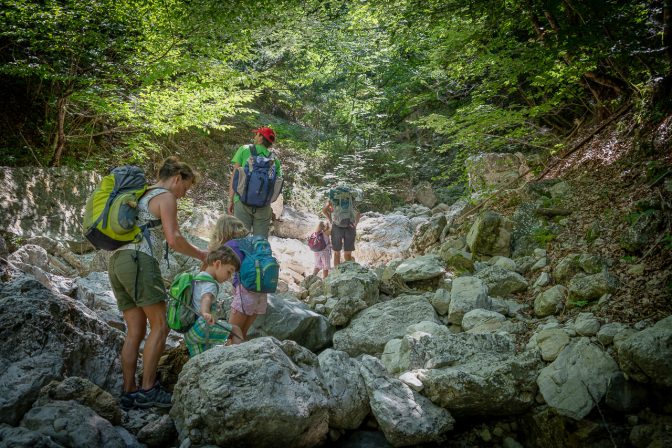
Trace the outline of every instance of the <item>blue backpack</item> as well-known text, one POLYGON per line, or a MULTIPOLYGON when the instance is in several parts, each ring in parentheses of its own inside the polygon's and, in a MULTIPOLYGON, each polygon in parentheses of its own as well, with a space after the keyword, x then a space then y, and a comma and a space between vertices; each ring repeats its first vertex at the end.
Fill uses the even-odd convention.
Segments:
POLYGON ((264 238, 260 236, 248 236, 248 237, 237 239, 238 245, 240 250, 244 256, 240 267, 239 278, 242 285, 247 291, 262 293, 273 293, 277 290, 277 286, 279 273, 279 265, 277 260, 272 254, 270 243, 264 238))
POLYGON ((263 207, 269 205, 276 200, 281 192, 283 183, 283 178, 277 175, 276 168, 276 159, 272 151, 268 157, 260 156, 256 150, 255 144, 249 146, 251 154, 246 164, 236 169, 233 174, 233 184, 234 190, 239 196, 242 203, 251 207, 263 207))

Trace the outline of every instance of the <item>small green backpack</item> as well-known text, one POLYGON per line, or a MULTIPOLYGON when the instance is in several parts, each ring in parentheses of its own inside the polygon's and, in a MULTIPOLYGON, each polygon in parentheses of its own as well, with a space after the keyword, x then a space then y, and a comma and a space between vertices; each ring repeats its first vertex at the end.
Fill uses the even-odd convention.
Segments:
POLYGON ((178 332, 184 333, 189 330, 199 316, 198 310, 195 310, 192 306, 192 302, 193 286, 196 281, 205 281, 218 284, 212 277, 208 276, 196 275, 188 272, 184 272, 177 275, 170 286, 167 307, 167 321, 170 328, 178 332))

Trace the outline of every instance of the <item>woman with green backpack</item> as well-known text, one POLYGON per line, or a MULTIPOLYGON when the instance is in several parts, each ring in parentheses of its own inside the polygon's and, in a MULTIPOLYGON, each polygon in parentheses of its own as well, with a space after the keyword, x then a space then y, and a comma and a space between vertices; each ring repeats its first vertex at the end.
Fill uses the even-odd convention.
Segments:
POLYGON ((189 165, 174 157, 169 157, 163 163, 158 173, 158 182, 148 187, 137 203, 137 225, 149 230, 139 241, 129 243, 115 250, 108 264, 110 280, 115 297, 126 324, 127 331, 121 354, 123 381, 123 393, 120 401, 123 408, 159 406, 157 407, 171 407, 171 395, 158 384, 156 373, 159 359, 163 352, 168 333, 166 318, 166 292, 159 265, 163 252, 164 241, 175 251, 202 261, 206 260, 207 252, 190 244, 180 232, 177 220, 177 199, 184 197, 196 180, 197 175, 189 165), (135 378, 140 346, 145 336, 149 320, 150 332, 144 344, 142 383, 138 386, 135 378))

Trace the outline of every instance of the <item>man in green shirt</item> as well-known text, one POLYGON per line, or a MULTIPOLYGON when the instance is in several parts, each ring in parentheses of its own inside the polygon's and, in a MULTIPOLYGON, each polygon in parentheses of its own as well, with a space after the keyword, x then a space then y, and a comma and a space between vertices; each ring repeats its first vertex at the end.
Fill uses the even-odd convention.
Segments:
MULTIPOLYGON (((229 191, 229 203, 227 209, 228 213, 233 215, 244 223, 245 227, 252 231, 252 235, 258 235, 268 238, 270 224, 272 217, 272 210, 270 205, 262 207, 251 207, 241 202, 239 195, 234 193, 233 180, 234 176, 232 175, 230 180, 229 191)), ((269 149, 275 141, 276 136, 274 131, 266 126, 255 130, 254 143, 257 155, 267 157, 271 156, 271 152, 269 149)), ((251 155, 251 145, 242 145, 236 152, 231 160, 234 170, 248 163, 248 160, 251 155)), ((275 166, 278 178, 282 176, 280 164, 279 160, 275 159, 275 166)))

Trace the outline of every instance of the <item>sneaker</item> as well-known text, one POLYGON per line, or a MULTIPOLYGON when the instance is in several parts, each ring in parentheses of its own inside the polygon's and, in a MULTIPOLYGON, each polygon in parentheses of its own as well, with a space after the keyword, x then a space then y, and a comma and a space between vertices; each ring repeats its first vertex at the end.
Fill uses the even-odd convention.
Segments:
POLYGON ((121 397, 120 397, 119 401, 121 408, 127 411, 134 408, 135 406, 135 399, 137 396, 137 391, 134 392, 122 393, 121 397))
POLYGON ((151 389, 145 390, 141 389, 135 392, 134 403, 133 403, 136 407, 145 408, 154 407, 170 408, 171 406, 172 395, 161 387, 158 381, 151 389))

